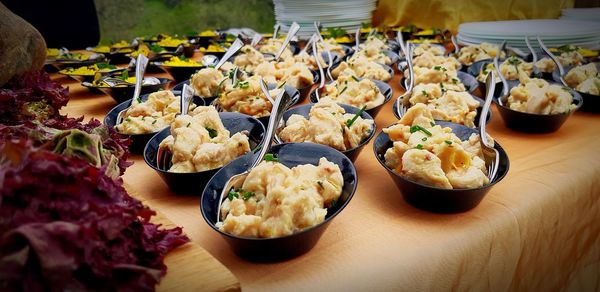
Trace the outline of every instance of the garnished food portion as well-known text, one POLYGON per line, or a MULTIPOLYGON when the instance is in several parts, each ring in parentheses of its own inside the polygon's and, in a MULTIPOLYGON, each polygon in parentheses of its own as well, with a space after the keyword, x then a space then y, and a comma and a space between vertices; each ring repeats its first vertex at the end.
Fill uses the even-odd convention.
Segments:
POLYGON ((361 114, 364 109, 355 114, 346 113, 345 110, 329 98, 323 98, 311 108, 308 119, 302 115, 292 114, 285 123, 285 127, 279 132, 279 137, 285 142, 311 142, 329 146, 341 151, 352 149, 357 147, 373 132, 373 120, 361 118, 361 114))
POLYGON ((216 31, 212 30, 205 30, 197 34, 198 36, 207 37, 215 37, 219 35, 216 31))
POLYGON ((569 86, 581 92, 588 93, 594 95, 600 95, 600 74, 597 68, 597 63, 588 63, 590 64, 575 67, 568 72, 565 77, 565 80, 569 86))
POLYGON ((414 67, 415 85, 424 84, 438 84, 446 90, 458 91, 461 92, 466 90, 464 85, 458 77, 457 71, 448 69, 442 66, 433 66, 432 68, 420 67, 414 67))
POLYGON ((472 134, 467 141, 463 141, 447 127, 442 127, 434 123, 434 119, 429 108, 423 104, 417 104, 409 109, 398 123, 383 130, 393 142, 393 146, 387 150, 384 156, 386 165, 400 175, 410 180, 433 187, 448 189, 477 188, 489 184, 478 135, 472 134))
POLYGON ((177 47, 178 45, 187 43, 189 41, 186 39, 179 39, 168 36, 166 36, 155 44, 161 47, 177 47))
POLYGON ((432 68, 438 66, 446 68, 450 70, 458 70, 461 65, 456 58, 452 57, 445 57, 442 55, 437 55, 428 51, 426 51, 421 54, 413 58, 413 66, 417 67, 421 67, 432 68))
POLYGON ((391 65, 392 61, 390 57, 386 53, 385 55, 385 50, 389 50, 389 46, 382 40, 374 36, 369 36, 365 42, 359 45, 360 49, 361 50, 357 53, 362 55, 370 61, 378 63, 386 64, 387 65, 391 65))
MULTIPOLYGON (((272 104, 263 93, 260 86, 261 77, 257 76, 253 76, 243 80, 238 80, 234 83, 230 82, 225 82, 225 86, 218 99, 218 103, 225 111, 232 112, 238 112, 256 117, 262 117, 270 115, 272 104)), ((277 88, 269 91, 270 95, 274 98, 283 89, 277 88)))
POLYGON ((534 78, 529 78, 523 74, 521 76, 521 83, 517 86, 512 88, 506 102, 509 108, 517 111, 536 114, 565 114, 577 108, 573 103, 573 97, 569 91, 562 86, 555 84, 551 84, 542 79, 534 78))
POLYGON ((478 101, 474 99, 472 95, 465 91, 459 92, 445 89, 443 82, 439 84, 431 83, 429 84, 420 84, 415 86, 408 101, 410 107, 420 104, 424 104, 430 111, 433 118, 437 120, 449 121, 471 127, 475 127, 474 121, 477 114, 477 108, 481 105, 478 101))
MULTIPOLYGON (((260 52, 263 53, 277 54, 283 44, 283 39, 268 38, 262 45, 259 49, 260 52)), ((281 55, 282 58, 288 58, 293 57, 293 52, 289 49, 289 45, 288 47, 286 47, 281 55)))
POLYGON ((378 63, 371 61, 365 56, 361 54, 358 54, 353 56, 349 59, 340 63, 340 65, 335 68, 331 72, 334 78, 338 78, 343 75, 349 75, 358 77, 362 77, 371 79, 380 80, 386 82, 391 79, 391 75, 385 67, 378 63))
POLYGON ((122 40, 118 42, 111 45, 99 45, 93 48, 91 48, 91 51, 98 53, 102 53, 104 54, 113 52, 124 53, 130 53, 134 51, 134 49, 132 45, 126 41, 122 40))
POLYGON ((81 53, 76 53, 66 52, 68 53, 61 54, 57 56, 56 55, 56 60, 69 61, 84 61, 89 59, 90 57, 90 55, 81 53))
POLYGON ((245 45, 240 49, 240 53, 236 56, 234 60, 234 64, 243 70, 247 72, 252 73, 258 65, 264 62, 265 58, 263 54, 251 46, 245 45))
POLYGON ((218 53, 225 52, 226 50, 226 48, 221 45, 217 44, 210 44, 206 47, 200 47, 199 50, 200 52, 207 53, 218 53))
MULTIPOLYGON (((477 61, 487 59, 493 59, 498 53, 499 49, 497 45, 484 42, 478 45, 471 45, 461 48, 458 55, 458 59, 462 64, 469 65, 477 61)), ((504 57, 504 53, 502 53, 500 57, 504 57)))
POLYGON ((444 56, 445 54, 445 50, 442 46, 436 45, 432 45, 432 42, 429 40, 423 40, 414 50, 414 56, 419 56, 424 54, 427 53, 431 54, 435 56, 444 56))
POLYGON ((344 57, 346 54, 346 52, 342 46, 333 38, 326 38, 328 39, 324 39, 325 43, 325 45, 322 41, 317 43, 318 49, 318 51, 323 52, 327 50, 331 51, 330 52, 338 54, 340 56, 344 57))
POLYGON ((163 61, 163 65, 174 67, 198 67, 203 65, 197 61, 183 57, 184 56, 176 57, 178 56, 173 56, 168 60, 164 62, 163 61))
POLYGON ((221 71, 217 69, 211 67, 207 67, 200 70, 191 76, 190 83, 196 94, 203 97, 210 97, 217 96, 219 92, 220 88, 224 81, 225 77, 221 71))
MULTIPOLYGON (((136 76, 129 76, 129 71, 126 69, 119 74, 109 76, 114 78, 119 79, 124 82, 109 82, 103 78, 99 75, 95 75, 95 79, 92 83, 92 86, 99 87, 131 87, 135 85, 136 80, 136 76)), ((145 77, 142 81, 142 86, 148 85, 152 85, 159 84, 160 80, 154 77, 145 77)))
POLYGON ((46 56, 49 57, 55 57, 59 55, 60 54, 60 50, 57 48, 47 48, 46 51, 46 56))
POLYGON ((110 64, 104 63, 99 63, 88 66, 84 66, 76 68, 69 67, 61 70, 60 69, 59 73, 67 75, 91 76, 93 76, 98 72, 107 72, 116 69, 116 66, 110 64))
MULTIPOLYGON (((131 105, 124 114, 123 122, 114 126, 115 130, 122 134, 144 134, 156 132, 170 125, 174 121, 176 113, 179 113, 179 107, 180 99, 174 95, 171 91, 159 91, 150 94, 145 102, 139 99, 132 100, 131 105)), ((193 108, 194 105, 189 106, 193 108)))
POLYGON ((177 116, 171 126, 171 135, 164 139, 160 144, 161 150, 167 150, 172 153, 172 165, 168 171, 181 173, 198 172, 218 168, 228 163, 232 160, 250 151, 248 136, 244 133, 236 133, 230 137, 230 133, 224 126, 216 109, 212 106, 198 106, 187 115, 183 115, 177 116))
MULTIPOLYGON (((533 71, 533 63, 526 62, 522 59, 515 56, 511 56, 505 60, 500 64, 500 72, 504 76, 506 80, 515 80, 519 79, 520 72, 524 72, 529 76, 533 71)), ((476 78, 481 82, 485 82, 485 81, 490 71, 495 69, 493 63, 489 63, 480 70, 480 74, 476 78)))
POLYGON ((329 98, 334 101, 337 102, 350 105, 359 108, 365 106, 367 110, 374 108, 384 103, 385 98, 375 83, 371 80, 364 78, 362 80, 353 75, 341 75, 333 82, 326 85, 323 89, 322 96, 329 98))
POLYGON ((312 73, 306 64, 294 61, 294 58, 288 58, 281 62, 263 62, 256 67, 253 75, 262 77, 266 82, 271 83, 283 84, 284 83, 295 88, 301 88, 309 86, 313 84, 313 77, 312 73))
POLYGON ((255 168, 251 170, 240 189, 231 190, 221 207, 222 222, 217 223, 217 227, 224 232, 243 237, 264 238, 272 238, 290 235, 316 225, 324 221, 327 214, 327 208, 334 206, 341 194, 344 181, 339 166, 329 161, 325 158, 321 158, 317 166, 309 164, 300 165, 290 168, 278 162, 272 155, 270 161, 263 161, 255 168))
POLYGON ((572 45, 565 45, 560 47, 555 50, 558 54, 558 58, 560 62, 563 66, 573 66, 580 65, 584 62, 584 58, 579 51, 579 47, 572 45))

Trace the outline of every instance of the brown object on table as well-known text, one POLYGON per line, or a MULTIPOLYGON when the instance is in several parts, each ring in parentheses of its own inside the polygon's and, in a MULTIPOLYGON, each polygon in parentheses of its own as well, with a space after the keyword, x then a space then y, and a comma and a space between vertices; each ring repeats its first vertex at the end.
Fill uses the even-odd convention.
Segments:
MULTIPOLYGON (((262 264, 245 261, 236 256, 221 236, 205 223, 200 212, 198 196, 180 196, 173 194, 155 172, 146 165, 141 155, 132 155, 133 164, 123 176, 125 182, 135 188, 135 196, 183 228, 192 241, 208 251, 236 275, 245 291, 353 291, 389 290, 394 291, 459 290, 542 291, 573 290, 598 291, 600 287, 600 180, 600 120, 597 114, 577 112, 555 133, 539 135, 519 133, 505 127, 497 109, 493 106, 493 115, 487 131, 509 153, 510 170, 505 179, 494 187, 477 207, 465 213, 453 214, 437 214, 417 209, 406 203, 384 168, 377 162, 372 150, 373 141, 365 146, 355 163, 359 180, 357 191, 351 202, 330 226, 314 248, 302 256, 281 263, 262 264)), ((116 104, 109 96, 94 95, 71 79, 53 74, 54 79, 70 87, 71 100, 61 113, 100 119, 116 104)), ((392 102, 388 102, 376 117, 377 131, 397 121, 392 112, 392 102)), ((394 90, 393 102, 402 92, 399 85, 401 73, 388 82, 394 90)), ((173 268, 163 281, 177 281, 177 273, 173 268)), ((169 270, 173 265, 168 255, 166 260, 169 270)), ((191 262, 202 260, 189 257, 191 262)))
POLYGON ((40 33, 31 25, 20 17, 11 12, 7 7, 0 3, 0 87, 14 77, 32 71, 39 71, 44 64, 46 56, 46 45, 44 40, 40 33))

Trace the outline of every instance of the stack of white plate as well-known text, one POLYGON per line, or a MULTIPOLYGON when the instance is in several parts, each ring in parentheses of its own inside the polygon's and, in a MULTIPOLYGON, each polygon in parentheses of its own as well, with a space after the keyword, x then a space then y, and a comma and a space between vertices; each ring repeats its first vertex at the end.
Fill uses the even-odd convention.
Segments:
POLYGON ((600 7, 595 8, 578 8, 564 9, 562 10, 560 19, 573 20, 587 21, 591 21, 600 22, 600 7))
POLYGON ((459 33, 457 38, 460 43, 464 45, 478 44, 483 42, 494 43, 500 43, 505 39, 510 47, 527 50, 524 38, 529 35, 532 46, 537 47, 537 42, 534 38, 539 35, 544 42, 549 47, 556 47, 567 44, 575 45, 588 48, 595 49, 600 47, 600 22, 595 22, 568 20, 547 19, 543 20, 525 20, 463 23, 459 27, 459 33))
POLYGON ((313 23, 318 20, 323 27, 339 27, 349 31, 353 31, 365 22, 371 23, 371 13, 376 7, 376 0, 349 0, 345 1, 333 0, 273 0, 275 8, 275 18, 277 23, 281 25, 282 32, 286 32, 290 24, 295 21, 300 25, 300 29, 297 35, 301 38, 309 38, 315 31, 313 23))

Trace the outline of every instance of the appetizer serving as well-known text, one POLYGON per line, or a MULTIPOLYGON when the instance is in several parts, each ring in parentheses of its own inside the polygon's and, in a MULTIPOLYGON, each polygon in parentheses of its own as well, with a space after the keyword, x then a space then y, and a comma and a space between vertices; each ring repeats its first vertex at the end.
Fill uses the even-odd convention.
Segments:
POLYGON ((200 70, 191 76, 190 81, 190 85, 194 90, 196 95, 204 97, 212 97, 217 95, 219 91, 221 86, 226 78, 220 70, 211 67, 207 67, 200 70))
MULTIPOLYGON (((232 112, 238 112, 256 117, 265 117, 270 115, 272 104, 263 93, 260 86, 261 77, 257 76, 253 76, 243 80, 238 80, 234 83, 230 82, 225 82, 224 87, 217 100, 218 105, 225 111, 232 112)), ((277 88, 269 91, 271 96, 276 96, 283 89, 277 88)))
POLYGON ((439 126, 435 124, 431 111, 424 104, 417 104, 409 109, 398 123, 382 130, 393 142, 393 146, 386 151, 384 156, 386 165, 400 175, 410 180, 433 187, 445 189, 468 189, 481 187, 489 183, 478 135, 473 133, 467 141, 462 141, 453 133, 451 128, 439 126))
POLYGON ((268 83, 286 84, 298 89, 312 85, 314 77, 307 65, 303 63, 296 62, 294 58, 288 58, 281 62, 263 62, 256 67, 253 75, 261 77, 268 83))
POLYGON ((177 67, 199 67, 203 65, 197 61, 183 57, 173 56, 168 60, 162 63, 162 64, 166 66, 177 67))
POLYGON ((296 166, 291 169, 277 161, 271 154, 255 168, 251 170, 240 189, 230 191, 227 198, 221 206, 221 217, 223 221, 217 223, 218 230, 238 236, 260 238, 272 238, 290 235, 314 226, 324 221, 327 214, 327 208, 335 205, 342 192, 344 181, 339 166, 329 161, 325 158, 321 158, 318 165, 306 164, 296 166))
MULTIPOLYGON (((436 66, 440 66, 446 68, 450 70, 458 70, 461 65, 457 59, 453 57, 446 57, 442 55, 437 55, 431 52, 427 51, 413 58, 413 66, 417 67, 421 67, 432 68, 436 66)), ((419 47, 415 48, 415 52, 416 51, 419 47)))
POLYGON ((335 68, 331 72, 334 78, 338 78, 343 75, 349 75, 364 78, 379 80, 386 82, 390 80, 392 77, 389 71, 384 67, 380 64, 369 60, 365 55, 361 54, 356 54, 350 58, 346 61, 341 62, 340 65, 335 68))
POLYGON ((588 63, 590 64, 575 67, 568 72, 565 77, 565 80, 570 87, 576 89, 577 91, 594 95, 600 95, 600 74, 598 71, 598 63, 588 63))
POLYGON ((176 115, 179 111, 180 98, 176 97, 171 91, 159 91, 150 94, 145 102, 140 99, 132 100, 131 105, 124 115, 123 122, 114 126, 115 130, 120 133, 129 135, 136 134, 144 134, 156 132, 170 125, 174 120, 176 115))
MULTIPOLYGON (((497 45, 484 42, 478 45, 471 45, 461 48, 458 55, 458 59, 462 64, 469 65, 477 61, 487 59, 493 59, 498 53, 499 49, 497 45)), ((503 52, 500 57, 503 57, 505 53, 503 52)))
POLYGON ((371 80, 365 78, 360 79, 353 75, 341 75, 333 82, 326 85, 321 93, 323 98, 327 97, 334 101, 360 108, 364 107, 369 110, 378 106, 384 103, 385 98, 375 83, 371 80))
POLYGON ((475 118, 477 114, 477 109, 481 104, 471 94, 465 91, 459 92, 445 89, 443 82, 439 84, 433 83, 428 84, 420 84, 415 86, 408 100, 409 106, 411 107, 417 104, 422 104, 426 105, 435 120, 439 120, 448 121, 464 125, 470 127, 475 127, 475 118))
POLYGON ((443 46, 434 44, 429 40, 425 40, 419 44, 415 49, 413 54, 415 55, 413 56, 419 56, 424 54, 427 53, 431 54, 435 56, 444 56, 445 54, 445 50, 443 46))
POLYGON ((164 139, 160 144, 160 151, 168 150, 172 155, 172 165, 168 171, 184 173, 204 171, 220 167, 234 159, 250 151, 248 136, 243 133, 236 133, 231 136, 229 131, 225 128, 216 109, 212 106, 198 106, 187 115, 183 115, 177 116, 171 126, 171 135, 164 139))
POLYGON ((566 90, 563 86, 556 84, 551 84, 542 79, 534 78, 530 78, 522 73, 520 77, 520 84, 510 90, 510 94, 507 99, 507 106, 511 109, 522 112, 537 114, 551 115, 556 114, 566 114, 574 110, 577 106, 573 104, 573 97, 570 92, 566 90))
POLYGON ((301 115, 295 114, 291 115, 287 120, 284 127, 278 134, 281 139, 285 142, 311 142, 329 146, 341 151, 352 149, 357 147, 367 138, 372 134, 374 121, 360 117, 361 111, 356 114, 347 113, 343 108, 329 98, 325 97, 311 107, 308 119, 301 115))

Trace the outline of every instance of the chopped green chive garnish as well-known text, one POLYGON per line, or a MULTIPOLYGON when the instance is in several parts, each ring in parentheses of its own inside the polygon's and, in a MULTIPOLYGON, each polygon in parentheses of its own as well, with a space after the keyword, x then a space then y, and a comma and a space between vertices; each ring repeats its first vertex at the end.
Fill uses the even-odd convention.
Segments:
POLYGON ((279 162, 278 158, 273 154, 269 153, 265 155, 264 160, 266 161, 275 162, 279 162))
POLYGON ((423 145, 422 144, 418 144, 416 147, 417 149, 422 150, 423 149, 423 145))
POLYGON ((280 89, 281 88, 286 84, 287 80, 285 81, 278 86, 277 89, 280 89))
POLYGON ((210 138, 215 138, 218 134, 216 130, 208 127, 206 127, 204 128, 208 131, 210 138))
POLYGON ((191 122, 188 122, 186 126, 187 127, 189 127, 191 124, 191 122))
POLYGON ((414 133, 418 131, 420 131, 424 133, 428 136, 432 136, 432 133, 426 129, 418 125, 414 125, 410 127, 410 133, 414 133))
POLYGON ((425 141, 427 141, 427 137, 424 137, 420 140, 424 142, 425 141))
POLYGON ((228 198, 231 202, 234 198, 239 198, 239 193, 237 192, 233 189, 231 189, 228 194, 228 198))
POLYGON ((429 97, 429 95, 427 91, 423 90, 422 89, 422 94, 427 97, 429 97))
POLYGON ((322 181, 317 181, 318 186, 322 189, 324 189, 324 186, 322 181))
POLYGON ((238 190, 243 192, 242 194, 242 198, 245 202, 246 201, 252 197, 256 195, 255 194, 254 192, 244 191, 240 189, 241 190, 238 190))
POLYGON ((362 105, 364 106, 355 114, 353 118, 346 121, 345 123, 348 128, 352 126, 352 125, 359 116, 363 113, 366 108, 366 105, 362 105))
POLYGON ((359 79, 355 76, 353 75, 351 76, 352 78, 353 79, 357 82, 359 82, 359 79))
POLYGON ((347 88, 347 86, 346 86, 340 91, 339 95, 343 94, 343 92, 345 92, 347 88))
POLYGON ((449 140, 445 140, 444 142, 449 145, 453 144, 451 143, 453 142, 449 140))

